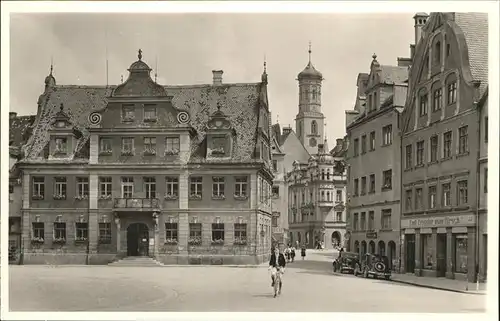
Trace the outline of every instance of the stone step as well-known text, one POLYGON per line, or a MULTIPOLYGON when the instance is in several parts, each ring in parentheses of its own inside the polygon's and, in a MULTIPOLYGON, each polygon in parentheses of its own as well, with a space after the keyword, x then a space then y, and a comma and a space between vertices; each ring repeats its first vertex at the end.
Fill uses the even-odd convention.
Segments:
POLYGON ((164 265, 150 257, 126 257, 122 259, 121 260, 110 263, 109 266, 162 266, 164 265))

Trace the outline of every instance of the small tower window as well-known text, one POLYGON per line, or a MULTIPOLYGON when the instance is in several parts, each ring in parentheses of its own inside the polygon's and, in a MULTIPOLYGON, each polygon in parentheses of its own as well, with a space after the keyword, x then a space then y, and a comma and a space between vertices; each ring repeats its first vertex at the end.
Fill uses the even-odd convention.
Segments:
POLYGON ((317 124, 315 120, 314 119, 311 123, 311 133, 314 135, 318 134, 317 133, 317 124))
POLYGON ((317 97, 317 94, 316 89, 313 89, 312 92, 312 98, 314 101, 317 97))
POLYGON ((440 63, 441 49, 441 45, 439 41, 438 41, 435 46, 435 56, 434 58, 436 63, 440 63))

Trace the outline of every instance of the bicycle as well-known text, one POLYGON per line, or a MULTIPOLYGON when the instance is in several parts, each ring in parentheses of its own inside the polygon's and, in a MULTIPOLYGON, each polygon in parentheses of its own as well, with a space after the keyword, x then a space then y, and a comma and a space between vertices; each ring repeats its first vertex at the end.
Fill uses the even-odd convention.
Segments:
POLYGON ((283 273, 283 268, 279 267, 278 266, 277 271, 275 276, 274 285, 274 298, 281 294, 282 283, 281 276, 284 272, 283 273))

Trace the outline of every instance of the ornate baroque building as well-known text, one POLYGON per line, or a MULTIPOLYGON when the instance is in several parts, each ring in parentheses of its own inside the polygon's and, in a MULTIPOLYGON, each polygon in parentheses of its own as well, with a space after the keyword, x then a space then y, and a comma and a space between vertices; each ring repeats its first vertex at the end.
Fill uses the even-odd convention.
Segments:
POLYGON ((31 137, 24 147, 22 160, 16 165, 22 174, 22 234, 23 263, 48 263, 105 264, 126 256, 149 256, 165 264, 228 264, 259 263, 268 259, 271 242, 271 188, 273 179, 271 158, 267 74, 263 73, 261 83, 226 84, 222 82, 222 71, 213 71, 213 83, 206 85, 162 86, 151 79, 151 68, 143 61, 140 49, 138 59, 130 66, 128 79, 118 86, 85 86, 57 85, 52 71, 45 81, 45 90, 38 100, 38 110, 31 137))
POLYGON ((346 221, 345 204, 345 193, 346 179, 344 162, 343 158, 347 149, 347 141, 343 139, 338 139, 336 147, 330 152, 328 150, 327 141, 318 145, 319 153, 311 157, 307 163, 294 162, 294 169, 286 175, 289 186, 288 200, 289 210, 290 234, 289 238, 290 242, 304 245, 309 248, 315 248, 319 242, 323 242, 326 249, 340 245, 344 246, 346 221))
POLYGON ((416 43, 415 54, 410 73, 408 93, 402 124, 402 212, 401 227, 405 242, 402 248, 403 266, 405 272, 423 276, 445 277, 450 279, 475 280, 477 276, 482 280, 486 279, 487 245, 487 213, 486 209, 487 175, 487 114, 488 62, 488 17, 486 13, 437 13, 416 15, 416 43))

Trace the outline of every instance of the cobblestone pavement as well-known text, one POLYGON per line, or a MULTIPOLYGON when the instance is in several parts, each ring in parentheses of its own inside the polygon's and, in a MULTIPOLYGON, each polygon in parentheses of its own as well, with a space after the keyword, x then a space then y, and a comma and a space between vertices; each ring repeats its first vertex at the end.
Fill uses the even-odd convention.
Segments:
POLYGON ((441 312, 450 313, 463 312, 484 313, 486 296, 464 294, 425 288, 382 280, 357 278, 350 275, 332 274, 331 252, 307 253, 306 260, 288 264, 284 277, 283 294, 277 298, 273 298, 269 272, 265 265, 254 268, 240 268, 219 266, 165 267, 119 267, 97 266, 10 266, 10 311, 174 311, 291 312, 441 312))

